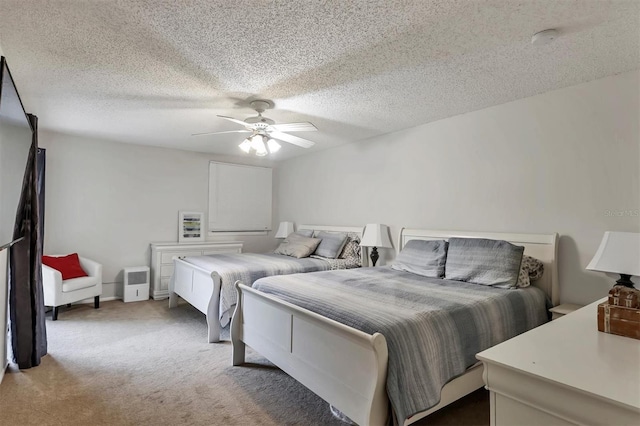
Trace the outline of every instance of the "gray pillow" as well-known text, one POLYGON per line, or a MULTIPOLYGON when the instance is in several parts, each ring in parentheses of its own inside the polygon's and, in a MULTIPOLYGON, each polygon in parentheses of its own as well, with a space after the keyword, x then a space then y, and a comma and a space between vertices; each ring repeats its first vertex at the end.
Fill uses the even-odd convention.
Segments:
POLYGON ((405 271, 427 277, 440 278, 444 276, 445 270, 445 263, 447 255, 447 243, 443 240, 425 241, 427 240, 410 240, 405 245, 400 252, 391 266, 392 269, 405 271))
POLYGON ((341 253, 347 240, 347 234, 340 232, 329 232, 321 231, 315 236, 321 240, 321 241, 314 254, 323 257, 333 259, 337 258, 341 253))
POLYGON ((514 245, 505 241, 470 238, 450 238, 445 268, 445 278, 451 280, 464 281, 479 284, 494 286, 514 287, 517 282, 523 255, 524 247, 514 245))
POLYGON ((299 234, 298 235, 310 238, 314 236, 313 235, 314 231, 310 229, 303 229, 295 232, 295 234, 299 234))
POLYGON ((274 253, 299 258, 304 258, 309 256, 315 251, 321 240, 316 238, 309 238, 301 236, 295 233, 291 233, 274 251, 274 253))

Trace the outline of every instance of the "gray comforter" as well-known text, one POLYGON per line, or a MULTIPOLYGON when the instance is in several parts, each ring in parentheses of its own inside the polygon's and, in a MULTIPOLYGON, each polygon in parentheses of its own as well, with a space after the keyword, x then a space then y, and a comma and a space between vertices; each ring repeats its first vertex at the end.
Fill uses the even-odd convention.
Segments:
POLYGON ((237 293, 233 285, 238 280, 250 285, 259 278, 276 275, 323 271, 334 269, 358 267, 359 265, 344 259, 295 258, 288 256, 273 254, 233 253, 235 254, 221 254, 201 256, 186 256, 183 260, 211 272, 216 271, 221 277, 220 312, 220 322, 223 327, 227 325, 230 319, 237 300, 237 293))
POLYGON ((367 333, 380 332, 386 337, 389 353, 387 391, 397 420, 400 424, 407 418, 439 403, 441 387, 476 363, 475 354, 547 321, 546 298, 542 291, 533 287, 522 289, 502 289, 481 285, 424 277, 412 273, 379 267, 262 278, 254 283, 252 287, 367 333))

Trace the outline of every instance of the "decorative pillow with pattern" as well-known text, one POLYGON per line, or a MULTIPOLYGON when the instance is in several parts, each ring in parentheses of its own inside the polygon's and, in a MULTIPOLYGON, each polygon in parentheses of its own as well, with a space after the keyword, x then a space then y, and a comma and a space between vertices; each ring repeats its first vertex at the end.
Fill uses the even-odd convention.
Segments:
POLYGON ((341 253, 338 258, 343 259, 349 260, 350 263, 358 266, 362 266, 361 257, 360 236, 356 232, 352 233, 347 233, 347 241, 341 253))
POLYGON ((321 242, 321 240, 317 238, 309 238, 301 236, 295 233, 291 233, 274 251, 274 254, 278 254, 290 256, 298 258, 303 258, 307 257, 313 253, 321 242))
POLYGON ((544 266, 542 262, 537 259, 527 255, 523 255, 522 263, 520 269, 517 283, 515 287, 521 288, 528 287, 532 281, 536 280, 542 277, 544 270, 544 266))
POLYGON ((338 258, 336 259, 332 259, 314 255, 309 256, 313 258, 321 259, 329 263, 331 270, 338 270, 356 268, 361 267, 361 263, 360 259, 354 260, 353 258, 345 259, 338 258))

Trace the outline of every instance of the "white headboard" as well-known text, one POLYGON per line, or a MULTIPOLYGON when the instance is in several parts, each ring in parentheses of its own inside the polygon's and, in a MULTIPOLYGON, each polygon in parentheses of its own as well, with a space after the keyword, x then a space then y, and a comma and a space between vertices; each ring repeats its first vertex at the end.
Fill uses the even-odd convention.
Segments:
POLYGON ((446 240, 450 237, 473 238, 483 238, 506 241, 524 247, 524 253, 542 261, 544 265, 544 275, 531 284, 541 289, 548 295, 554 306, 559 303, 559 295, 557 259, 558 234, 520 234, 485 232, 452 231, 440 230, 426 230, 401 228, 398 250, 402 249, 407 241, 414 239, 427 240, 446 240))
MULTIPOLYGON (((333 232, 356 233, 362 238, 364 230, 364 226, 360 227, 334 226, 328 225, 299 225, 296 230, 313 230, 315 235, 318 231, 333 232)), ((364 250, 361 250, 361 259, 362 265, 366 265, 366 255, 364 250)))

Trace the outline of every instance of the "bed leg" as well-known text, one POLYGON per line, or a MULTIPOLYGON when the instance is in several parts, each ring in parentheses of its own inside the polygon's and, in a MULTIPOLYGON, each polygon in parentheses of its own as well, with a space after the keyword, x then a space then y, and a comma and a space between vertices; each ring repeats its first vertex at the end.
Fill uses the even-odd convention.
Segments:
POLYGON ((241 341, 232 339, 232 365, 237 366, 241 365, 245 363, 245 351, 246 345, 241 341))
POLYGON ((207 315, 208 335, 208 343, 215 343, 220 342, 220 337, 221 331, 220 320, 216 317, 214 317, 207 315))
POLYGON ((174 292, 169 291, 169 308, 173 308, 177 307, 178 297, 178 295, 174 292))
POLYGON ((234 284, 238 295, 236 306, 231 321, 230 334, 232 345, 232 366, 238 366, 245 363, 245 350, 246 346, 241 339, 242 329, 242 291, 239 286, 240 282, 239 280, 234 284))

